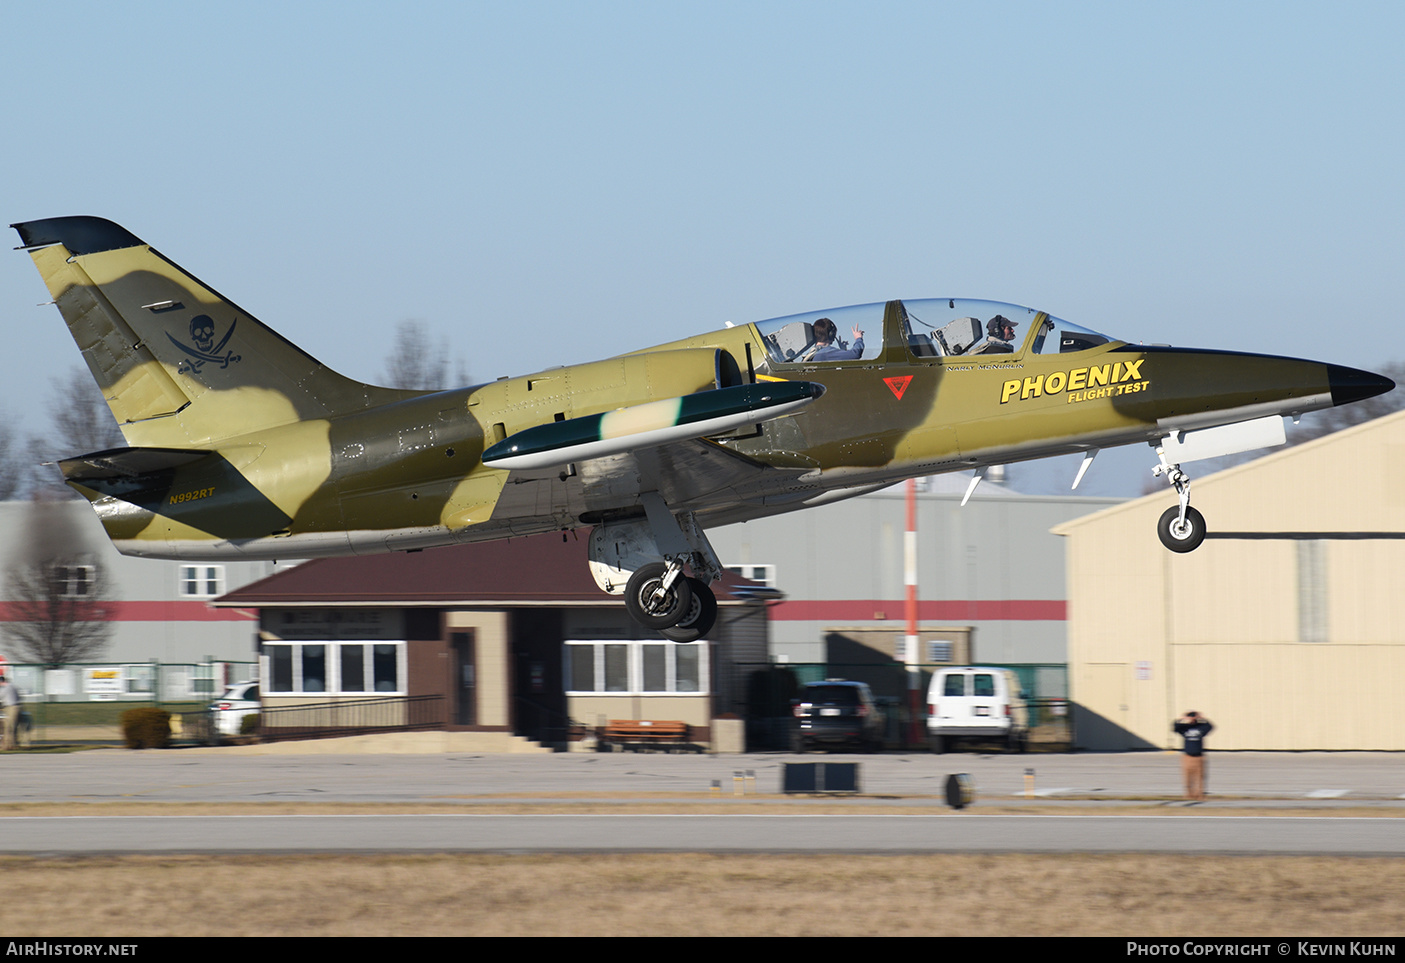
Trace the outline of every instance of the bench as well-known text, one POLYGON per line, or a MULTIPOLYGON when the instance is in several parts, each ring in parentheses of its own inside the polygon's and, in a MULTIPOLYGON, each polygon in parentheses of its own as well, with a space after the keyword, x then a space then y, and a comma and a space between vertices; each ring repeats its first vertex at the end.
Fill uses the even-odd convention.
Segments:
POLYGON ((639 720, 612 720, 598 731, 598 747, 600 751, 609 751, 614 745, 626 749, 673 748, 694 749, 689 740, 689 725, 681 721, 639 720))

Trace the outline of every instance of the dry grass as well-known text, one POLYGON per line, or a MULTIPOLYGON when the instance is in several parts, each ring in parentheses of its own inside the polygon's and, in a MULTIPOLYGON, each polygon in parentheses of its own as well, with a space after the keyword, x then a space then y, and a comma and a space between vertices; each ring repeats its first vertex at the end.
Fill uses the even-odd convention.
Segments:
POLYGON ((401 856, 147 856, 72 858, 0 858, 7 898, 0 909, 0 930, 8 935, 131 937, 177 935, 347 936, 876 935, 1352 936, 1398 935, 1405 930, 1405 859, 1379 858, 1084 855, 779 856, 686 854, 606 855, 443 855, 401 856))

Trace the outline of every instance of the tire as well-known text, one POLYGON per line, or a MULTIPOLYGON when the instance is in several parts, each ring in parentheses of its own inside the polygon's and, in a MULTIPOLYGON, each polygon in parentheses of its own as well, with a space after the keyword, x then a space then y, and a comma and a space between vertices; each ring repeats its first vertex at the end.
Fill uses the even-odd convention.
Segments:
POLYGON ((934 754, 943 754, 946 750, 946 742, 941 735, 931 735, 929 738, 929 745, 930 751, 934 754))
POLYGON ((806 749, 806 744, 804 738, 797 734, 792 734, 791 739, 791 751, 795 753, 803 753, 806 749))
POLYGON ((688 643, 695 642, 711 631, 716 622, 717 606, 715 595, 707 584, 696 578, 688 577, 687 581, 692 594, 692 599, 688 611, 676 625, 659 630, 664 637, 679 643, 688 643))
POLYGON ((1158 524, 1158 535, 1162 543, 1167 549, 1179 553, 1187 553, 1199 547, 1206 535, 1206 525, 1202 514, 1194 508, 1187 506, 1184 526, 1179 524, 1179 507, 1169 508, 1160 518, 1158 524))
POLYGON ((675 626, 688 614, 692 601, 692 593, 686 578, 680 577, 675 580, 670 590, 659 601, 652 598, 664 578, 666 567, 663 563, 650 563, 635 571, 627 583, 624 601, 630 616, 645 627, 658 630, 675 626))

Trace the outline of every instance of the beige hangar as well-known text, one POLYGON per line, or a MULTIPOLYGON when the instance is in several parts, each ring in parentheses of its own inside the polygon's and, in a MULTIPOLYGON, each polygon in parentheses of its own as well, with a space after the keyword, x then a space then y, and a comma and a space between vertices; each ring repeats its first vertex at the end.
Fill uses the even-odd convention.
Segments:
POLYGON ((1069 672, 1080 746, 1091 749, 1175 747, 1171 721, 1186 710, 1198 710, 1216 725, 1207 745, 1216 750, 1405 750, 1405 452, 1405 411, 1292 447, 1193 481, 1191 502, 1205 515, 1210 535, 1198 550, 1184 555, 1163 550, 1154 532, 1158 516, 1176 501, 1169 489, 1062 524, 1052 531, 1067 538, 1069 672))

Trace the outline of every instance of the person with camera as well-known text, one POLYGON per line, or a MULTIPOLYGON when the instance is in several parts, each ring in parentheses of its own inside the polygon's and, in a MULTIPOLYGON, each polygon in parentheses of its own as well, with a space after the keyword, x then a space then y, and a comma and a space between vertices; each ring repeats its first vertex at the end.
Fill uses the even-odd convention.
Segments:
POLYGON ((1190 711, 1174 722, 1173 730, 1183 738, 1183 770, 1186 798, 1193 801, 1203 801, 1205 797, 1205 755, 1204 739, 1214 729, 1209 720, 1197 712, 1190 711))

